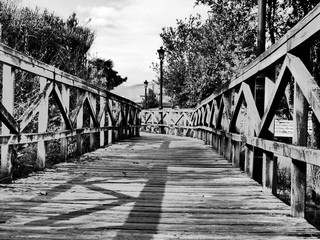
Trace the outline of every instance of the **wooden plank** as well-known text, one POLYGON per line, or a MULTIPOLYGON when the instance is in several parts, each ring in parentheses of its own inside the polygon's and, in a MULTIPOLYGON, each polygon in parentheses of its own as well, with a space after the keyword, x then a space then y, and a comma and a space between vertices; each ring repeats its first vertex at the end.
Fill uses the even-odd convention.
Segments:
POLYGON ((290 207, 268 193, 263 192, 261 186, 236 169, 225 159, 221 157, 208 146, 204 146, 200 140, 162 135, 142 134, 142 137, 133 141, 124 141, 82 156, 78 162, 58 164, 54 169, 16 181, 8 188, 0 187, 0 239, 7 239, 111 239, 191 239, 304 239, 319 239, 320 232, 310 225, 303 219, 289 217, 290 207))

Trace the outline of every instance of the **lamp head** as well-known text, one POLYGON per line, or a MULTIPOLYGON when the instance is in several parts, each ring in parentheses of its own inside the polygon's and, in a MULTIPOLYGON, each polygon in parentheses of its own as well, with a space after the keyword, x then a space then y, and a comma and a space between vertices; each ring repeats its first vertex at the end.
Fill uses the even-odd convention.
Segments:
POLYGON ((162 61, 164 58, 165 51, 161 45, 160 49, 157 50, 159 55, 159 59, 162 61))

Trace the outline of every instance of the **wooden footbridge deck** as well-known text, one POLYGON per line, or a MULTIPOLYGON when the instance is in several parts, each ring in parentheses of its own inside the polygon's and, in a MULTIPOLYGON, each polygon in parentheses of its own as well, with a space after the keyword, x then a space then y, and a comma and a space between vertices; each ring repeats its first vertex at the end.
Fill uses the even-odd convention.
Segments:
POLYGON ((131 239, 143 240, 162 239, 318 239, 320 232, 310 225, 302 218, 290 218, 290 208, 271 194, 263 192, 261 186, 239 170, 201 141, 196 139, 143 133, 141 137, 128 141, 124 141, 90 153, 84 154, 78 162, 59 164, 53 169, 37 173, 27 178, 16 181, 9 185, 0 185, 0 239, 87 239, 110 239, 114 240, 131 239))

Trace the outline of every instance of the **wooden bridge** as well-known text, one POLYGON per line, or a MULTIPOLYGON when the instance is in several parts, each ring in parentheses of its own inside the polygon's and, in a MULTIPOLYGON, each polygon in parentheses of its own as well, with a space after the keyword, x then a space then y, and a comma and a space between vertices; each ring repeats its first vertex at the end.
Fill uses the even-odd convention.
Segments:
POLYGON ((200 140, 176 136, 148 134, 143 134, 139 138, 123 141, 106 148, 82 155, 79 161, 59 164, 54 168, 17 181, 5 188, 0 188, 1 203, 0 230, 0 239, 115 239, 135 239, 139 240, 164 239, 286 239, 318 239, 320 232, 310 225, 302 218, 290 218, 290 208, 270 193, 263 192, 261 186, 242 172, 200 140))
MULTIPOLYGON (((142 111, 138 105, 126 99, 89 85, 83 80, 75 77, 0 45, 1 79, 2 83, 0 111, 1 131, 0 239, 267 239, 316 239, 320 237, 320 232, 305 221, 309 168, 314 174, 319 166, 320 153, 319 146, 307 144, 311 136, 319 133, 320 105, 320 86, 312 75, 311 47, 318 40, 320 29, 320 4, 281 39, 242 71, 239 76, 206 99, 195 109, 142 111), (294 86, 292 132, 290 137, 282 142, 276 131, 277 109, 287 86, 294 86), (278 181, 277 175, 279 163, 282 158, 289 159, 291 170, 290 207, 276 198, 278 181), (31 161, 39 171, 26 178, 12 181, 12 173, 18 162, 28 165, 31 161), (32 84, 34 94, 28 100, 20 96, 26 83, 32 84), (63 162, 50 169, 45 168, 53 154, 63 162), (181 136, 160 135, 140 133, 140 129, 156 132, 164 132, 181 136), (27 110, 21 112, 18 107, 22 104, 27 105, 27 110), (75 154, 82 157, 70 160, 75 154)), ((313 187, 320 190, 318 175, 313 175, 313 187)))

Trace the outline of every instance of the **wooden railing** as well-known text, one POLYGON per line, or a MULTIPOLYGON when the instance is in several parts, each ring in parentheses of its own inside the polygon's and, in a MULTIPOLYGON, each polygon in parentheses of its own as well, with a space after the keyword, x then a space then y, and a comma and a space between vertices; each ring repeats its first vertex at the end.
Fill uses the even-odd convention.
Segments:
POLYGON ((232 81, 227 83, 219 90, 203 101, 196 109, 192 116, 192 122, 195 129, 194 136, 214 146, 222 154, 233 162, 235 166, 241 165, 245 172, 262 184, 265 189, 270 189, 276 194, 277 176, 277 156, 283 156, 291 159, 291 211, 293 216, 304 217, 306 200, 306 174, 307 164, 320 166, 320 150, 307 147, 308 127, 308 116, 311 112, 319 123, 320 117, 320 88, 308 69, 311 65, 310 54, 310 48, 314 43, 315 39, 319 39, 320 23, 320 4, 274 45, 261 55, 247 67, 242 70, 240 75, 232 81), (294 85, 293 113, 292 144, 288 144, 275 138, 275 129, 274 125, 276 114, 280 101, 285 94, 285 89, 289 82, 294 85), (241 149, 245 150, 242 156, 241 149))
POLYGON ((193 111, 193 109, 161 109, 163 110, 155 109, 150 109, 146 110, 141 110, 141 122, 142 130, 155 133, 169 134, 174 135, 185 136, 189 136, 193 135, 193 129, 192 125, 191 118, 193 111))
POLYGON ((133 102, 104 90, 88 85, 85 81, 61 71, 53 67, 19 53, 3 45, 0 45, 0 61, 2 65, 2 100, 0 104, 1 134, 0 138, 1 148, 1 182, 11 182, 13 155, 16 146, 28 145, 36 142, 37 152, 36 169, 43 169, 46 164, 46 143, 59 140, 61 160, 66 160, 71 142, 75 147, 77 154, 82 154, 84 147, 84 138, 88 139, 89 150, 104 146, 116 140, 139 135, 139 117, 140 107, 133 102), (29 103, 22 114, 16 110, 20 103, 16 101, 15 91, 23 85, 27 81, 35 81, 37 88, 29 103), (59 114, 51 120, 54 109, 59 114), (20 80, 16 81, 16 74, 19 74, 20 80), (53 126, 48 124, 54 122, 53 126), (21 77, 26 78, 21 81, 21 77))

